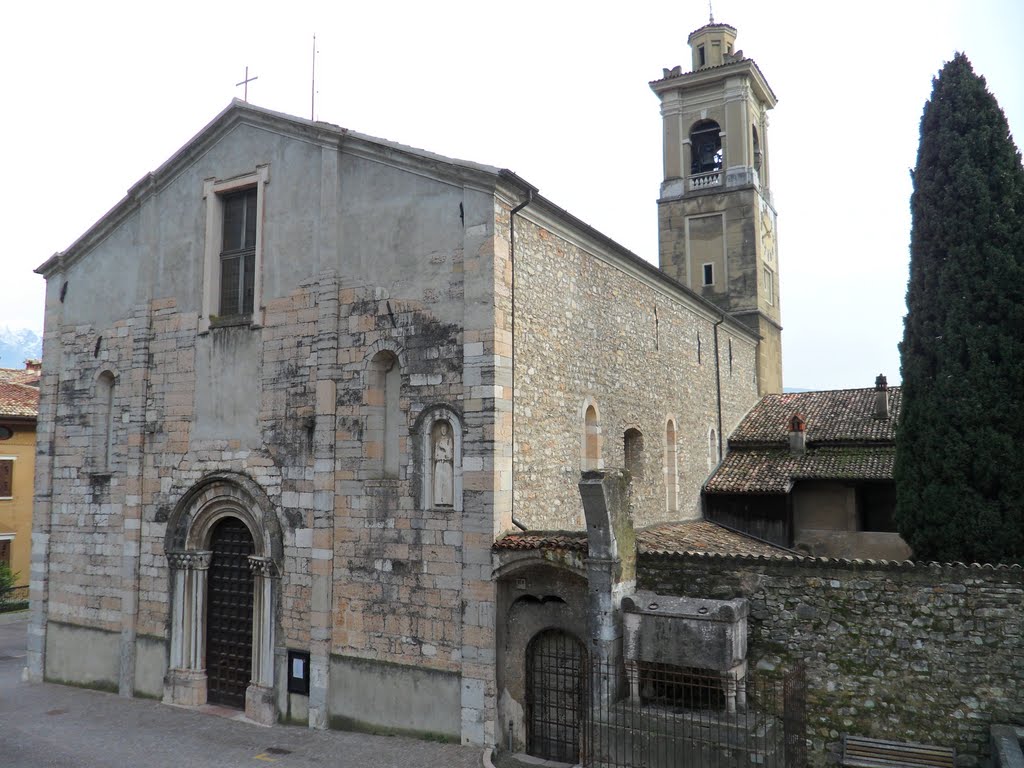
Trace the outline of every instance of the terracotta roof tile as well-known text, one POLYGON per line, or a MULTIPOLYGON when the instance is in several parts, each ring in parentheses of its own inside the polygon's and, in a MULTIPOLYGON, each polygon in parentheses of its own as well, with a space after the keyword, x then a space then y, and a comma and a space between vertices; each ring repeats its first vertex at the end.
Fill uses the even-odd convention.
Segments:
POLYGON ((665 523, 642 530, 637 533, 638 549, 641 553, 678 553, 693 552, 709 554, 734 555, 775 556, 793 554, 790 551, 730 530, 710 521, 697 520, 687 522, 665 523))
POLYGON ((894 426, 898 419, 901 405, 901 387, 892 387, 888 389, 890 415, 888 419, 874 419, 875 388, 852 389, 766 395, 748 414, 729 438, 730 447, 746 445, 788 444, 788 420, 798 411, 806 417, 808 445, 825 442, 866 443, 874 442, 891 443, 894 439, 894 426))
POLYGON ((31 386, 0 381, 0 416, 17 417, 36 417, 38 413, 39 390, 31 386))
POLYGON ((497 540, 493 546, 494 550, 526 550, 557 549, 586 552, 588 548, 587 536, 585 532, 535 531, 510 533, 497 540))
POLYGON ((788 449, 745 449, 731 451, 726 457, 705 486, 706 493, 787 494, 794 481, 813 479, 848 480, 892 480, 895 448, 887 445, 810 448, 803 456, 791 453, 788 449))
MULTIPOLYGON (((732 555, 754 555, 775 556, 793 553, 789 551, 730 530, 709 521, 697 520, 691 521, 660 524, 637 532, 637 547, 640 552, 674 553, 693 552, 732 555)), ((547 550, 566 550, 586 553, 588 548, 586 532, 540 531, 510 533, 495 542, 493 549, 502 551, 547 550)))
POLYGON ((10 383, 37 386, 40 378, 40 371, 26 368, 18 369, 0 368, 0 383, 10 383))

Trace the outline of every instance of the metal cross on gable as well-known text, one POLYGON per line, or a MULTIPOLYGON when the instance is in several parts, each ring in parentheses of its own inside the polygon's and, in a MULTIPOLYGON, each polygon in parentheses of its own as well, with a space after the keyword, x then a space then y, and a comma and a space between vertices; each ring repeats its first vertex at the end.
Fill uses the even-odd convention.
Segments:
POLYGON ((238 83, 236 83, 236 87, 240 86, 244 86, 244 101, 248 102, 247 92, 248 94, 248 83, 256 80, 259 76, 254 76, 250 78, 248 72, 248 65, 245 68, 245 76, 243 80, 238 83))

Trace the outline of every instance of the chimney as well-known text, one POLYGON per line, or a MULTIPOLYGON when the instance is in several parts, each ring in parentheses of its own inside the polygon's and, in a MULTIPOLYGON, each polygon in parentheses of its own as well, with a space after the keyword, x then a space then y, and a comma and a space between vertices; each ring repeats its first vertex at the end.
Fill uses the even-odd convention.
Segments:
POLYGON ((806 450, 806 420, 802 413, 796 412, 789 421, 789 443, 791 452, 798 455, 803 455, 806 450))
POLYGON ((24 362, 26 371, 41 372, 41 361, 37 359, 26 359, 24 362))
POLYGON ((887 380, 884 374, 879 374, 876 379, 875 384, 875 396, 873 414, 873 418, 881 420, 887 420, 890 416, 888 400, 888 393, 887 380))

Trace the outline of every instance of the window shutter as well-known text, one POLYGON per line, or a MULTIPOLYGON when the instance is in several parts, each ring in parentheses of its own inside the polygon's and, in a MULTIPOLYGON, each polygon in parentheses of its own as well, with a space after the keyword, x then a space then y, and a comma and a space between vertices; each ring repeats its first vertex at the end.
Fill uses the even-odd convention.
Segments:
POLYGON ((13 465, 13 460, 0 460, 0 497, 13 497, 12 489, 13 465))

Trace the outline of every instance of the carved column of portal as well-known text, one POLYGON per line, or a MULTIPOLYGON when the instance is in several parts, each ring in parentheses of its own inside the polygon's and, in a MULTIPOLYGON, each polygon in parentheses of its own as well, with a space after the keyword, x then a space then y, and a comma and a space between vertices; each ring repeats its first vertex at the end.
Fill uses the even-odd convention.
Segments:
POLYGON ((207 678, 204 665, 205 657, 205 610, 207 574, 213 554, 209 551, 168 552, 168 561, 173 573, 174 591, 173 597, 170 666, 164 680, 164 703, 188 706, 197 706, 207 702, 207 678))
POLYGON ((276 572, 273 561, 269 558, 251 556, 247 559, 254 579, 253 590, 253 647, 251 681, 246 691, 246 716, 253 721, 266 725, 271 725, 277 722, 277 712, 274 696, 274 631, 273 588, 276 572))

